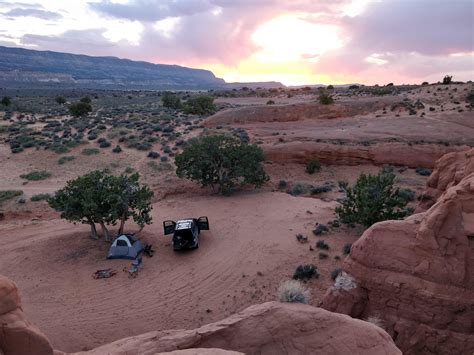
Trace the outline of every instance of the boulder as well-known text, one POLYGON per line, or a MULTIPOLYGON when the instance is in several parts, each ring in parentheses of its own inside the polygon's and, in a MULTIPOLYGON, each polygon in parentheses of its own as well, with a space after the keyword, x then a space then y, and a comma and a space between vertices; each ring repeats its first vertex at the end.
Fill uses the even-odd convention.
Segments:
POLYGON ((52 347, 45 335, 35 326, 27 320, 22 310, 18 290, 15 284, 6 277, 0 276, 0 354, 9 355, 24 355, 28 354, 43 355, 52 355, 53 351, 52 347))
POLYGON ((426 209, 432 206, 446 189, 457 184, 465 177, 470 174, 474 173, 474 148, 459 152, 453 152, 445 155, 438 160, 435 165, 435 168, 427 182, 427 187, 422 196, 421 201, 421 208, 426 209))
POLYGON ((389 221, 378 223, 369 228, 353 246, 349 255, 344 261, 343 268, 346 274, 341 274, 336 280, 336 285, 328 289, 320 305, 327 310, 344 313, 361 319, 378 318, 404 354, 473 354, 474 350, 474 173, 464 177, 457 185, 448 188, 428 211, 414 215, 402 221, 389 221), (349 284, 337 279, 351 277, 353 287, 335 287, 341 284, 349 284))
POLYGON ((207 348, 211 351, 221 351, 216 349, 230 350, 248 354, 350 354, 378 355, 387 354, 401 354, 388 334, 378 326, 340 314, 332 313, 322 309, 303 304, 270 302, 250 307, 221 321, 206 325, 196 329, 153 332, 123 339, 80 354, 97 355, 153 354, 191 348, 192 354, 202 348, 207 348))

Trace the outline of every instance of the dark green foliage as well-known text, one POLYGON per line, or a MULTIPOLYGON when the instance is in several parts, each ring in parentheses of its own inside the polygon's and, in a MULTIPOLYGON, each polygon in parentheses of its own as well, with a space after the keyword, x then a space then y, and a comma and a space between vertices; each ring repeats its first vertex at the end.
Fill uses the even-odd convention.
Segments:
POLYGON ((357 85, 351 85, 347 88, 350 90, 355 90, 359 89, 359 86, 357 85))
POLYGON ((323 92, 320 92, 318 100, 320 101, 318 102, 324 105, 328 105, 334 103, 334 100, 330 94, 325 91, 321 91, 323 92))
POLYGON ((342 269, 340 268, 336 268, 332 270, 330 276, 331 274, 331 279, 334 281, 337 277, 342 271, 342 269))
POLYGON ((118 153, 122 152, 122 150, 120 146, 121 145, 118 145, 112 149, 113 154, 114 153, 118 153))
POLYGON ((336 213, 343 223, 358 223, 368 227, 377 222, 392 219, 400 219, 408 215, 404 209, 408 201, 400 197, 394 186, 395 174, 380 171, 377 176, 361 174, 354 186, 349 186, 348 182, 340 182, 339 187, 346 192, 346 197, 336 209, 336 213))
POLYGON ((329 192, 333 189, 332 188, 330 185, 320 185, 322 186, 317 186, 311 189, 311 195, 312 195, 329 192))
POLYGON ((105 225, 110 224, 114 225, 120 220, 119 234, 123 233, 124 224, 130 217, 142 228, 147 224, 151 224, 151 199, 154 193, 146 186, 140 185, 138 173, 127 175, 114 176, 102 171, 93 171, 89 173, 67 182, 66 186, 49 199, 50 206, 61 213, 61 217, 72 222, 78 222, 90 224, 93 237, 97 237, 95 225, 97 222, 101 225, 105 235, 108 239, 108 231, 105 225))
POLYGON ((415 172, 420 175, 424 176, 428 176, 431 175, 431 169, 418 167, 418 168, 415 169, 415 172))
POLYGON ((72 103, 69 107, 69 113, 75 117, 79 117, 87 115, 88 113, 92 111, 92 107, 91 107, 90 103, 79 101, 81 102, 72 103))
POLYGON ((466 98, 466 102, 470 104, 471 107, 474 107, 474 90, 471 90, 469 94, 468 94, 466 98))
POLYGON ((451 84, 452 82, 452 76, 446 75, 443 79, 442 84, 447 85, 451 84))
POLYGON ((202 115, 215 112, 216 108, 214 104, 214 98, 211 96, 195 96, 197 97, 192 97, 187 100, 184 105, 184 112, 190 114, 202 115))
POLYGON ((312 277, 318 278, 319 274, 315 265, 311 264, 305 264, 303 265, 299 265, 296 269, 293 276, 293 279, 300 280, 314 278, 312 277))
POLYGON ((61 165, 62 165, 67 162, 70 161, 74 160, 76 158, 73 156, 65 156, 61 157, 58 161, 58 164, 61 165))
POLYGON ((323 240, 318 240, 316 243, 316 247, 319 249, 325 250, 329 250, 329 245, 323 240))
POLYGON ((91 102, 91 101, 90 97, 86 96, 84 98, 83 96, 80 100, 80 102, 88 104, 92 103, 91 102))
POLYGON ((320 252, 318 256, 320 260, 323 260, 328 258, 330 256, 326 253, 322 252, 320 252))
POLYGON ((26 174, 24 174, 20 175, 20 178, 33 181, 43 180, 48 178, 52 176, 52 175, 50 172, 43 170, 39 171, 33 171, 26 174))
POLYGON ((0 190, 0 204, 5 201, 12 199, 23 194, 23 191, 19 190, 0 190))
POLYGON ((99 149, 95 148, 84 148, 81 153, 82 154, 88 156, 96 154, 99 154, 99 149))
POLYGON ((348 243, 343 246, 343 250, 342 251, 344 255, 346 255, 350 253, 352 246, 352 244, 348 243))
POLYGON ((230 194, 234 186, 239 183, 244 184, 249 184, 259 188, 269 179, 263 168, 264 155, 262 150, 255 145, 250 145, 234 138, 223 136, 206 136, 201 138, 196 142, 187 146, 182 153, 177 155, 175 159, 176 172, 179 177, 184 177, 199 182, 204 186, 209 186, 214 190, 216 186, 219 193, 226 195, 230 194))
POLYGON ((55 100, 58 104, 62 105, 66 103, 66 99, 65 98, 61 96, 57 96, 55 99, 55 100))
POLYGON ((398 196, 408 202, 416 200, 415 199, 416 195, 415 191, 412 190, 408 188, 400 188, 398 192, 398 196))
POLYGON ((174 109, 180 109, 182 108, 182 104, 180 99, 178 95, 170 92, 164 92, 162 96, 161 100, 164 107, 174 109))
POLYGON ((68 147, 64 145, 59 143, 54 143, 56 144, 53 144, 48 148, 52 151, 58 154, 62 154, 70 152, 69 151, 68 147))
POLYGON ((7 96, 4 96, 0 102, 3 106, 7 107, 11 105, 11 101, 12 103, 11 97, 7 96))
POLYGON ((295 182, 290 188, 288 192, 289 193, 294 196, 298 196, 303 194, 307 194, 310 192, 313 187, 312 185, 302 182, 295 182))
POLYGON ((287 186, 287 182, 284 180, 280 180, 278 184, 278 189, 280 189, 281 190, 286 188, 287 186))
POLYGON ((272 100, 269 100, 265 103, 268 105, 272 105, 276 103, 272 100))
POLYGON ((318 224, 320 223, 316 224, 314 231, 313 229, 313 234, 315 234, 317 236, 321 235, 325 232, 328 232, 329 230, 327 226, 323 224, 318 224))
POLYGON ((111 143, 109 141, 105 140, 103 141, 102 141, 99 143, 99 147, 102 148, 106 148, 111 146, 111 143))
POLYGON ((334 86, 333 85, 329 85, 325 88, 328 90, 334 90, 334 86))
POLYGON ((316 172, 319 172, 321 168, 321 165, 318 159, 312 159, 306 163, 306 171, 308 174, 312 174, 316 172))
POLYGON ((30 200, 34 202, 45 200, 48 200, 51 196, 50 194, 46 193, 41 193, 39 194, 33 195, 30 200))
POLYGON ((160 154, 158 152, 152 151, 148 153, 147 157, 154 159, 156 159, 160 157, 160 154))

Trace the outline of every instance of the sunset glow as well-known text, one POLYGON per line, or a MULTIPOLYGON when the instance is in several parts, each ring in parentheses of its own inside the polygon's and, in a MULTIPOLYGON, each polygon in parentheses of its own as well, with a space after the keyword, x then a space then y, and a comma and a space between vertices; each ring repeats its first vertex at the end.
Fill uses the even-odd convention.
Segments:
POLYGON ((304 85, 314 83, 335 84, 353 82, 372 84, 385 81, 400 83, 405 82, 436 81, 448 72, 459 80, 472 80, 474 55, 472 28, 473 3, 469 0, 443 1, 416 0, 410 1, 380 0, 343 0, 339 1, 313 0, 224 1, 218 0, 85 0, 72 1, 46 0, 8 0, 0 2, 0 45, 102 56, 114 56, 157 63, 175 64, 212 70, 214 74, 228 81, 278 81, 288 85, 304 85))

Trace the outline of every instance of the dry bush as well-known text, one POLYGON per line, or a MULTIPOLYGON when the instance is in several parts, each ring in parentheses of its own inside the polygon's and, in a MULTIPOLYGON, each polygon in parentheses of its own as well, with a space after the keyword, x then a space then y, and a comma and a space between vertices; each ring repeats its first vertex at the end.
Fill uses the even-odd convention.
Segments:
POLYGON ((310 294, 309 290, 304 287, 300 281, 294 280, 286 280, 288 281, 283 281, 280 285, 278 289, 278 300, 281 302, 288 302, 292 303, 292 302, 308 304, 310 300, 310 294))

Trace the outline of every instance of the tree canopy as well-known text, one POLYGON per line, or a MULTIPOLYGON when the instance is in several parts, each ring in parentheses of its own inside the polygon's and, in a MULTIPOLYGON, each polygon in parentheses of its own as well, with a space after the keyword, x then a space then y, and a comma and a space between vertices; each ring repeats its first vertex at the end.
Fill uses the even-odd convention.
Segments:
POLYGON ((191 114, 202 115, 215 112, 216 108, 214 104, 214 98, 211 96, 207 96, 198 96, 192 97, 187 100, 184 105, 184 112, 191 114))
POLYGON ((176 94, 169 92, 164 92, 161 99, 163 106, 169 108, 176 109, 180 109, 182 108, 182 104, 179 96, 176 94))
POLYGON ((230 194, 237 183, 254 185, 256 188, 261 186, 269 179, 263 168, 264 155, 262 150, 255 145, 251 145, 234 138, 220 135, 218 136, 207 136, 200 138, 197 142, 186 147, 181 154, 178 154, 175 159, 175 163, 177 167, 176 172, 179 177, 184 177, 200 183, 204 186, 209 186, 215 191, 217 186, 217 192, 226 195, 230 194))
POLYGON ((109 240, 109 232, 106 225, 114 225, 120 220, 119 234, 123 233, 124 224, 130 217, 142 228, 147 224, 151 224, 151 200, 154 194, 148 187, 139 183, 139 174, 114 176, 104 171, 96 170, 67 182, 66 186, 58 191, 48 201, 51 207, 61 213, 61 217, 69 221, 90 224, 92 238, 97 239, 96 223, 100 225, 106 240, 109 240))
POLYGON ((80 101, 79 102, 73 103, 69 106, 69 110, 71 114, 72 115, 76 117, 84 116, 85 115, 92 111, 92 108, 90 104, 91 103, 80 101))

